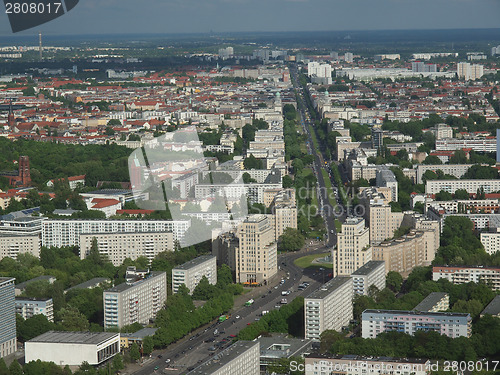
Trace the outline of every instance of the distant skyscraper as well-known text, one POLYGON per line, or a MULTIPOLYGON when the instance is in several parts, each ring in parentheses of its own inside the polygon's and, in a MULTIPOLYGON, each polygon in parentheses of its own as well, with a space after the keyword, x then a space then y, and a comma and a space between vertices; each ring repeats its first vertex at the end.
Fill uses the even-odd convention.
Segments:
POLYGON ((16 337, 16 322, 15 299, 15 291, 14 278, 0 277, 0 358, 5 357, 15 352, 17 344, 16 337))
POLYGON ((374 127, 371 130, 371 134, 372 148, 378 149, 382 148, 383 144, 383 133, 382 129, 374 127))
POLYGON ((484 73, 484 69, 482 65, 476 64, 472 64, 463 62, 457 64, 457 74, 459 79, 470 80, 474 80, 478 79, 482 77, 484 73))
POLYGON ((347 52, 344 54, 344 58, 345 62, 347 62, 352 63, 353 61, 353 57, 354 59, 353 53, 347 52))

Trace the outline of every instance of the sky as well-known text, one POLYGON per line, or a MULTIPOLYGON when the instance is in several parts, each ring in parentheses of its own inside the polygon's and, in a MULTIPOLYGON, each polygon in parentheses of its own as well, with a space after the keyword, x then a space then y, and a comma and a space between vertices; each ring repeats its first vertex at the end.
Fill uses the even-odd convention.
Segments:
MULTIPOLYGON (((182 33, 281 31, 311 31, 417 29, 500 28, 500 0, 80 0, 79 4, 69 13, 46 24, 19 34, 26 35, 41 32, 47 35, 54 34, 79 35, 83 34, 182 33)), ((3 10, 0 14, 0 36, 12 35, 6 14, 3 10)))

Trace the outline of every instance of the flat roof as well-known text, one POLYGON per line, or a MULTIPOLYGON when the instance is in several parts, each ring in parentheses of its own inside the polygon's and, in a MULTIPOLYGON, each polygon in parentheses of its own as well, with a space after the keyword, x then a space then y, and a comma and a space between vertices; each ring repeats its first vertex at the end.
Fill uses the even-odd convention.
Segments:
POLYGON ((28 284, 39 281, 46 281, 50 282, 51 279, 57 280, 55 276, 47 275, 43 275, 37 277, 18 284, 16 285, 16 289, 24 289, 28 284))
POLYGON ((98 285, 105 282, 110 282, 112 281, 108 278, 98 277, 97 278, 93 278, 89 280, 69 288, 64 291, 66 292, 76 289, 87 289, 98 285))
POLYGON ((481 315, 488 314, 492 315, 496 315, 500 314, 500 295, 498 295, 494 297, 494 298, 486 307, 481 313, 481 315))
POLYGON ((185 270, 190 269, 210 260, 216 258, 216 256, 210 255, 203 255, 196 258, 182 264, 173 268, 173 270, 185 270))
POLYGON ((151 278, 164 274, 166 275, 166 272, 156 271, 151 271, 150 274, 143 279, 141 279, 132 283, 126 283, 126 282, 113 287, 104 291, 105 293, 109 292, 113 293, 119 293, 129 289, 135 287, 148 280, 151 278))
POLYGON ((385 262, 386 261, 373 261, 373 260, 368 262, 364 265, 359 268, 350 275, 367 275, 372 272, 376 269, 381 266, 384 266, 385 262))
POLYGON ((304 339, 289 337, 285 334, 274 334, 270 337, 261 336, 257 340, 260 344, 260 357, 277 358, 288 358, 301 355, 310 350, 313 340, 311 339, 304 339), (278 347, 282 347, 283 349, 278 349, 278 347))
POLYGON ((121 337, 134 338, 138 338, 142 339, 146 337, 154 335, 158 328, 149 328, 147 327, 133 333, 121 333, 121 337))
POLYGON ((321 286, 316 290, 314 291, 308 296, 305 298, 312 299, 323 299, 331 293, 346 283, 352 280, 350 276, 337 276, 321 286))
POLYGON ((98 345, 109 340, 119 336, 119 333, 107 332, 75 332, 53 331, 49 331, 47 332, 28 341, 28 342, 51 343, 83 344, 90 345, 98 345))
POLYGON ((382 310, 368 309, 364 310, 362 314, 368 314, 372 313, 374 314, 383 313, 387 313, 395 315, 421 315, 442 316, 468 317, 471 315, 467 313, 447 312, 422 312, 418 311, 400 310, 382 310))
POLYGON ((0 277, 0 284, 2 284, 10 282, 14 282, 15 280, 15 278, 9 277, 0 277))
POLYGON ((429 359, 415 358, 409 358, 387 357, 368 357, 357 355, 343 355, 329 354, 311 353, 310 355, 306 355, 306 358, 334 359, 350 361, 359 361, 368 362, 372 361, 379 362, 390 362, 413 363, 426 363, 429 359))
POLYGON ((448 294, 444 292, 432 292, 414 308, 414 310, 424 312, 426 312, 430 310, 440 301, 447 296, 448 296, 448 294))
MULTIPOLYGON (((238 341, 221 352, 188 373, 192 375, 208 375, 214 373, 222 367, 226 365, 233 360, 243 353, 255 346, 259 346, 259 342, 247 341, 238 341)), ((260 369, 260 365, 258 364, 258 365, 260 369)))

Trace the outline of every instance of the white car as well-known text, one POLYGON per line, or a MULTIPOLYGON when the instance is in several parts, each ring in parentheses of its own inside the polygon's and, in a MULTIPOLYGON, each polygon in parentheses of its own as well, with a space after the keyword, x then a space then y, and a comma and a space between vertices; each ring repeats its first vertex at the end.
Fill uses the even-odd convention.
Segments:
POLYGON ((170 363, 171 360, 170 359, 166 359, 165 362, 166 363, 170 363))
POLYGON ((238 315, 234 318, 239 319, 240 319, 240 316, 238 315))

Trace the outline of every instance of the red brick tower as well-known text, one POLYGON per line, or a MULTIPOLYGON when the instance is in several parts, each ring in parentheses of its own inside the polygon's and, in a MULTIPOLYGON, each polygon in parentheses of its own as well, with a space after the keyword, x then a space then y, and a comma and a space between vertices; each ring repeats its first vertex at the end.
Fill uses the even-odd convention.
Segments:
POLYGON ((19 165, 19 177, 21 181, 22 186, 30 186, 31 184, 30 170, 29 157, 27 156, 20 156, 19 165))

